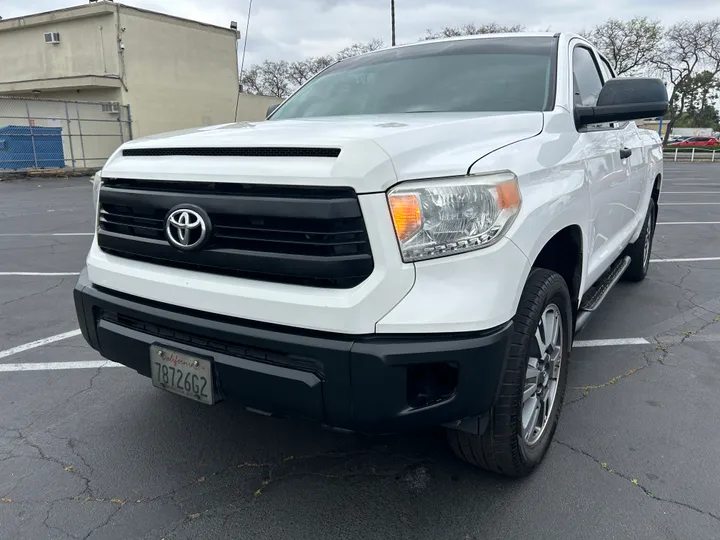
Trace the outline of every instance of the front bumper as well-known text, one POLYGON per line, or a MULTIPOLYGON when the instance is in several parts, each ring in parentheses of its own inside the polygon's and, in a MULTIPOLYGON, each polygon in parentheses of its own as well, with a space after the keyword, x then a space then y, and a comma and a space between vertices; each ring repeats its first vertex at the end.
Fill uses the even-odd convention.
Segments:
POLYGON ((308 331, 229 318, 148 301, 92 285, 84 270, 74 290, 75 306, 83 335, 89 344, 106 358, 134 369, 142 375, 150 376, 150 345, 158 344, 213 358, 217 394, 224 398, 239 402, 248 407, 277 415, 313 419, 329 426, 366 432, 388 432, 408 428, 445 424, 481 415, 493 407, 504 371, 512 322, 489 331, 451 334, 354 336, 308 331))

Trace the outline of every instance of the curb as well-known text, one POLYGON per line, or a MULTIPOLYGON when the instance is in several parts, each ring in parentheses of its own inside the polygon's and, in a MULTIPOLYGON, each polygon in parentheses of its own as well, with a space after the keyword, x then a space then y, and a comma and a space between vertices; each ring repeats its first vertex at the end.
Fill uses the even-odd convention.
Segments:
POLYGON ((23 180, 42 178, 68 178, 92 176, 101 168, 76 168, 74 169, 53 169, 31 170, 27 170, 7 172, 0 172, 0 182, 6 181, 23 180))

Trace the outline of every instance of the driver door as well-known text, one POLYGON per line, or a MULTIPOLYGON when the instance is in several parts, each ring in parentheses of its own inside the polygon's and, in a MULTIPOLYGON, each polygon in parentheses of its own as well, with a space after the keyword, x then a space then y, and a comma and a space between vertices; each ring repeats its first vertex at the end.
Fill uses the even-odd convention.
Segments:
MULTIPOLYGON (((579 137, 584 148, 585 158, 585 180, 588 185, 590 194, 590 211, 588 233, 589 250, 588 277, 592 284, 615 260, 617 248, 621 242, 621 232, 628 220, 627 202, 629 181, 621 155, 622 142, 617 123, 588 125, 579 129, 579 137)), ((595 106, 604 82, 594 52, 582 42, 577 41, 571 49, 571 61, 573 80, 574 106, 595 106)))
MULTIPOLYGON (((621 159, 627 179, 628 189, 625 204, 625 225, 631 223, 638 215, 645 216, 645 209, 640 207, 646 187, 646 183, 650 180, 647 168, 647 157, 644 153, 643 142, 639 134, 635 121, 615 123, 617 127, 620 148, 622 152, 621 159)), ((603 84, 616 76, 610 66, 602 56, 598 55, 599 64, 603 78, 603 84)))

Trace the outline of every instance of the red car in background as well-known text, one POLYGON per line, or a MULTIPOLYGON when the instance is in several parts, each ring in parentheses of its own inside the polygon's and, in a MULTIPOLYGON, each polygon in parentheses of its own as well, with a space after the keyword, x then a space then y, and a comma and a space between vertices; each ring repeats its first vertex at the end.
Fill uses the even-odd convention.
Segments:
POLYGON ((694 147, 715 146, 720 145, 720 141, 713 137, 692 137, 683 141, 671 144, 670 146, 677 147, 694 147))

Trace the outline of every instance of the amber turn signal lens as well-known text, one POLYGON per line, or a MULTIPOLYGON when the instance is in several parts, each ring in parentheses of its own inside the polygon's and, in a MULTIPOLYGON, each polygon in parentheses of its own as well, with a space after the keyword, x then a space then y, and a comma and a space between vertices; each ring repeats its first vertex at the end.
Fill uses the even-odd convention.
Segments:
POLYGON ((519 208, 521 200, 517 182, 513 181, 511 182, 505 182, 497 185, 496 190, 498 197, 498 201, 500 209, 510 209, 519 208))
POLYGON ((389 196, 389 204, 397 236, 400 241, 405 241, 418 231, 422 227, 422 222, 420 202, 418 196, 413 194, 399 194, 389 196))

